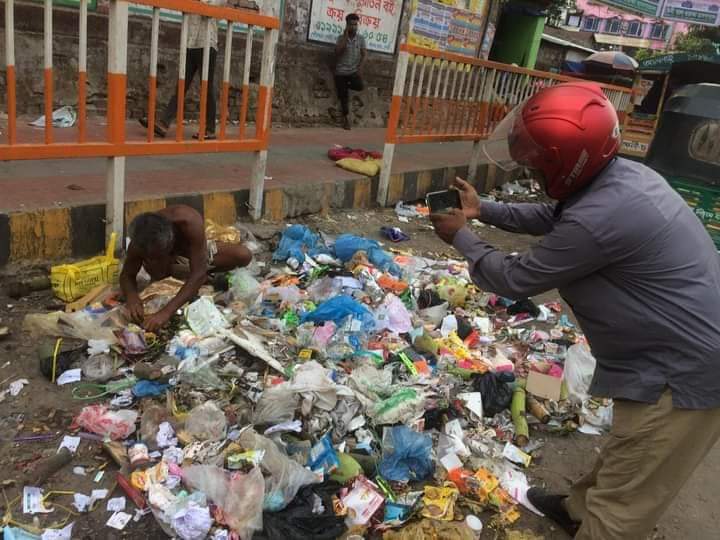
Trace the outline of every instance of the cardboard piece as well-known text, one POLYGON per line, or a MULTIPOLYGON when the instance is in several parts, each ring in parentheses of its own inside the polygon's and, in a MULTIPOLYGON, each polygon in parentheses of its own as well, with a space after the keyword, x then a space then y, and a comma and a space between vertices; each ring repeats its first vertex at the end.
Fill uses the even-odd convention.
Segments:
POLYGON ((528 375, 526 387, 526 391, 529 393, 539 397, 556 401, 560 399, 561 394, 562 378, 555 377, 537 372, 531 370, 528 375))

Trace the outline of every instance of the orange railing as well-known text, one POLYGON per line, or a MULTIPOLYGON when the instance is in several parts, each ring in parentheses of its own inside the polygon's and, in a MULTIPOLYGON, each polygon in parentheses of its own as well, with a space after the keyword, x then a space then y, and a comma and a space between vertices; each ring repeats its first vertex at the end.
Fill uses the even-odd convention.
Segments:
MULTIPOLYGON (((542 88, 573 80, 569 77, 490 61, 403 44, 400 49, 386 137, 383 165, 378 193, 378 203, 386 205, 395 146, 399 144, 452 141, 476 141, 470 165, 469 176, 474 181, 477 171, 480 145, 479 141, 487 137, 510 110, 542 88)), ((600 83, 606 95, 618 111, 622 121, 630 101, 630 89, 600 83)))
POLYGON ((14 0, 5 0, 5 55, 7 70, 7 107, 8 119, 6 140, 0 143, 0 160, 30 160, 39 159, 105 157, 111 158, 108 168, 108 232, 122 232, 124 180, 124 158, 131 156, 223 152, 256 152, 259 166, 254 167, 251 194, 251 213, 258 218, 261 208, 266 156, 271 126, 271 103, 274 78, 274 60, 280 22, 272 1, 259 13, 251 10, 214 6, 195 0, 133 0, 138 4, 153 7, 148 85, 148 126, 145 138, 128 138, 126 131, 128 14, 128 2, 117 0, 110 0, 108 28, 108 93, 105 135, 90 141, 88 136, 86 99, 87 63, 87 0, 79 0, 77 127, 75 140, 56 141, 52 123, 53 103, 53 33, 52 26, 53 0, 44 0, 44 136, 41 140, 20 140, 17 131, 17 107, 14 32, 14 0), (174 136, 161 140, 154 137, 157 90, 157 67, 161 8, 179 11, 183 13, 179 58, 177 124, 174 136), (202 68, 198 141, 184 138, 184 84, 187 49, 188 15, 201 15, 204 31, 204 44, 202 68), (205 140, 211 20, 226 20, 223 79, 220 95, 220 122, 217 140, 205 140), (230 125, 228 110, 234 25, 247 25, 244 56, 242 94, 238 127, 230 125), (254 34, 262 32, 263 45, 261 70, 254 129, 248 130, 250 68, 254 34))

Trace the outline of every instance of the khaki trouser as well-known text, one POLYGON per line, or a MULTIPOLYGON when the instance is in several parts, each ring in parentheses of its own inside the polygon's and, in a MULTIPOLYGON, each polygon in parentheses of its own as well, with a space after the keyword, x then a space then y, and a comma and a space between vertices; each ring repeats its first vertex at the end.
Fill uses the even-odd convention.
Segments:
POLYGON ((573 519, 583 522, 575 540, 643 540, 651 533, 661 515, 720 436, 720 409, 692 410, 673 408, 671 391, 666 390, 657 404, 652 405, 624 400, 616 400, 614 404, 614 416, 609 440, 598 459, 593 470, 574 485, 566 502, 568 511, 573 519))

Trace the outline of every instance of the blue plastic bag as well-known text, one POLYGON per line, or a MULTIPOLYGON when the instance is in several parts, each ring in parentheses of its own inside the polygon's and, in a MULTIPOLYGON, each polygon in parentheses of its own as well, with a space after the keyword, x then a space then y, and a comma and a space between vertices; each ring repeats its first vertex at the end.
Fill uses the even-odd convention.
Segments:
POLYGON ((343 234, 338 237, 334 245, 335 256, 343 262, 347 262, 359 251, 363 251, 367 253, 368 259, 373 265, 383 271, 399 276, 401 271, 398 265, 394 263, 392 257, 382 249, 377 241, 372 240, 348 234, 343 234))
POLYGON ((300 263, 304 262, 306 253, 311 256, 321 253, 327 253, 327 249, 322 245, 318 246, 320 241, 319 236, 303 225, 292 225, 284 230, 278 247, 272 257, 273 261, 286 261, 291 258, 295 259, 300 263))
POLYGON ((337 453, 332 445, 329 434, 327 434, 311 448, 307 466, 313 471, 322 469, 325 474, 331 474, 340 467, 340 462, 337 453))
POLYGON ((144 380, 140 380, 133 386, 132 391, 133 395, 138 398, 161 396, 169 388, 168 384, 160 383, 156 381, 144 380))
POLYGON ((431 458, 432 440, 429 435, 416 432, 404 425, 386 428, 383 437, 383 456, 379 468, 381 476, 391 481, 406 482, 410 480, 422 480, 429 477, 433 470, 433 466, 431 458))
POLYGON ((332 298, 318 305, 316 309, 302 315, 301 322, 304 323, 309 321, 317 323, 321 322, 332 321, 338 326, 349 316, 361 321, 363 330, 371 330, 374 326, 374 318, 372 314, 365 306, 349 296, 345 295, 340 295, 332 298))

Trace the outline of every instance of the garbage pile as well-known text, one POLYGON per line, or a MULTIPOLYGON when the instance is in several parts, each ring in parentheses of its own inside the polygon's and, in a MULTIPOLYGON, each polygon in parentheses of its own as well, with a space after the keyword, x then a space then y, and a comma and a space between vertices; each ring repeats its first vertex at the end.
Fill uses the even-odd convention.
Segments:
MULTIPOLYGON (((96 302, 79 312, 30 315, 25 328, 41 336, 62 336, 82 341, 76 349, 54 339, 39 352, 42 372, 52 381, 65 383, 76 399, 87 402, 70 427, 76 436, 98 440, 117 466, 116 479, 125 496, 107 500, 114 512, 106 525, 122 530, 133 518, 128 499, 137 507, 135 520, 151 513, 168 536, 185 540, 339 538, 478 538, 483 527, 510 528, 528 503, 526 469, 548 433, 578 430, 596 432, 609 425, 612 404, 595 401, 586 393, 595 364, 581 336, 557 303, 538 305, 527 299, 515 301, 479 290, 470 283, 466 262, 390 253, 376 241, 345 233, 333 239, 297 224, 285 228, 270 265, 261 263, 229 273, 226 292, 208 287, 157 336, 126 321, 122 306, 96 302)), ((141 294, 148 314, 161 309, 183 283, 169 279, 149 285, 141 294)), ((74 494, 73 508, 83 513, 109 493, 74 494)))

